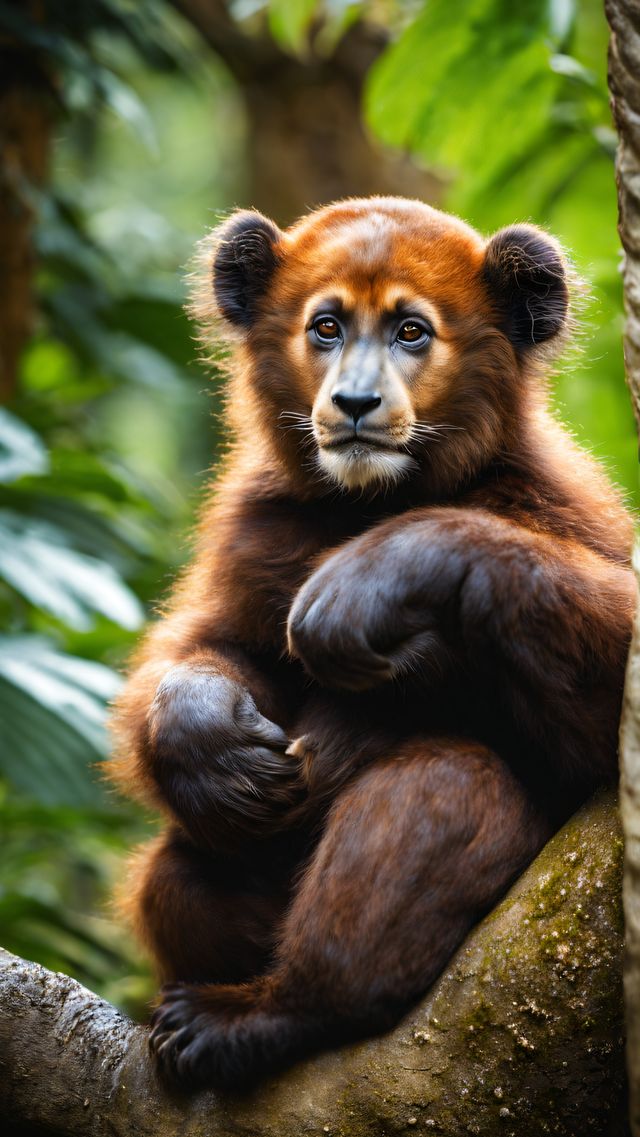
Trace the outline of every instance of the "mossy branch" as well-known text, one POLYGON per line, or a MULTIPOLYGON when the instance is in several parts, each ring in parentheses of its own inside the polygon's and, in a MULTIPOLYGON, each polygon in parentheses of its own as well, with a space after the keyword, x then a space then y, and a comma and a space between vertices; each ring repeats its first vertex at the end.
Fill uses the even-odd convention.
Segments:
POLYGON ((391 1035, 309 1061, 241 1099, 204 1092, 192 1097, 171 1095, 159 1084, 147 1053, 145 1028, 134 1024, 76 982, 5 953, 0 953, 0 1116, 23 1132, 83 1137, 174 1137, 299 1137, 303 1134, 353 1137, 436 1133, 538 1137, 542 1134, 621 1137, 626 1134, 622 1029, 620 876, 622 846, 616 806, 609 794, 588 805, 554 838, 497 909, 469 937, 424 1002, 391 1035))

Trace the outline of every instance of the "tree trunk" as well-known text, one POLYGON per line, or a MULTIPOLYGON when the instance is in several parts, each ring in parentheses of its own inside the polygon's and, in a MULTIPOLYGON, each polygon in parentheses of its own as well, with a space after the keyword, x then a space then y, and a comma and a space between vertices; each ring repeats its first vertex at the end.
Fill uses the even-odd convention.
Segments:
POLYGON ((247 154, 249 165, 244 204, 258 208, 285 225, 313 207, 347 196, 367 196, 373 194, 401 194, 435 202, 441 185, 433 175, 418 168, 407 156, 391 154, 370 136, 363 125, 361 101, 366 73, 386 45, 387 35, 383 28, 362 20, 354 23, 328 56, 315 49, 313 36, 302 59, 282 51, 265 28, 253 35, 243 33, 231 17, 223 0, 174 0, 178 7, 230 69, 245 105, 248 125, 247 154))
POLYGON ((146 1032, 70 979, 0 952, 0 1114, 15 1135, 81 1137, 291 1137, 332 1134, 336 1137, 387 1137, 415 1134, 539 1137, 546 1132, 561 1137, 625 1137, 627 1129, 622 1026, 620 877, 622 848, 615 801, 609 793, 587 806, 553 839, 499 907, 471 934, 423 1003, 390 1035, 308 1061, 243 1098, 203 1092, 191 1097, 167 1093, 158 1082, 147 1053, 146 1032))
POLYGON ((0 401, 10 398, 15 389, 20 354, 30 334, 33 316, 32 281, 34 262, 31 237, 34 218, 32 199, 34 188, 44 183, 48 163, 52 118, 52 88, 51 81, 37 53, 6 37, 0 39, 0 391, 0 401))
MULTIPOLYGON (((623 270, 626 313, 625 354, 627 377, 637 422, 640 431, 640 9, 636 0, 606 0, 606 10, 611 30, 609 58, 609 80, 614 117, 619 137, 616 165, 619 206, 619 231, 625 255, 623 270)), ((640 612, 639 608, 629 659, 621 731, 621 806, 626 848, 624 867, 624 908, 626 927, 625 994, 628 1042, 627 1054, 630 1088, 631 1121, 634 1137, 640 1137, 640 612)), ((640 574, 640 560, 637 550, 635 560, 636 574, 640 574)))

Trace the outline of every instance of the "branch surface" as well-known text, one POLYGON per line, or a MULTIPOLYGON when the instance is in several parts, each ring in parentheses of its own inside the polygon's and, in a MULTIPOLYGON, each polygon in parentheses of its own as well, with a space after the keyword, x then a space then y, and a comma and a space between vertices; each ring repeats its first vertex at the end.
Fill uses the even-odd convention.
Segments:
POLYGON ((0 952, 0 1116, 13 1125, 31 1125, 30 1133, 86 1137, 285 1137, 378 1137, 425 1134, 537 1137, 547 1133, 562 1137, 622 1137, 626 1132, 622 1026, 620 881, 622 845, 616 807, 610 794, 591 802, 553 839, 496 910, 470 936, 428 996, 391 1035, 308 1061, 243 1098, 202 1093, 189 1097, 169 1094, 157 1080, 146 1049, 147 1031, 69 978, 0 952))

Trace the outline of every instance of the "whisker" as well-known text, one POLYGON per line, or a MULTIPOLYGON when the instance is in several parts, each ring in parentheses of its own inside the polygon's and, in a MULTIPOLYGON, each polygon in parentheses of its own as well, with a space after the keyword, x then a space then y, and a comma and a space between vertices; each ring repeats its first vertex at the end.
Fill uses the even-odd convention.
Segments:
POLYGON ((422 441, 441 441, 446 431, 456 430, 465 431, 466 428, 447 423, 429 423, 417 420, 412 426, 409 442, 422 441))
POLYGON ((305 422, 311 424, 311 417, 300 412, 290 411, 281 411, 278 417, 281 418, 288 418, 305 422))
POLYGON ((413 424, 415 427, 430 431, 436 430, 440 431, 447 430, 466 431, 467 428, 449 423, 429 423, 418 420, 413 424))
POLYGON ((315 438, 315 434, 312 421, 310 417, 301 413, 292 411, 283 411, 278 415, 279 419, 290 419, 290 423, 279 423, 279 429, 286 431, 290 431, 294 430, 302 435, 302 440, 303 445, 311 445, 315 438))

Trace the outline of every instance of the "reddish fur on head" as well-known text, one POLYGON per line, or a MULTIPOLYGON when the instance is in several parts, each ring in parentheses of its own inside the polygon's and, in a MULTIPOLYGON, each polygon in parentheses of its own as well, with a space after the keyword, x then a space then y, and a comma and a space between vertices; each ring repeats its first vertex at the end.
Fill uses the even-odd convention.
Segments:
POLYGON ((234 355, 230 401, 235 433, 251 445, 267 443, 285 462, 290 475, 303 495, 326 494, 328 484, 375 493, 396 482, 413 483, 432 496, 450 492, 515 444, 515 428, 537 403, 540 363, 560 342, 567 318, 569 293, 565 260, 555 240, 531 225, 512 226, 487 241, 460 220, 416 201, 392 198, 345 201, 316 211, 284 232, 257 212, 238 211, 202 244, 200 281, 192 310, 210 335, 212 326, 232 341, 234 355), (385 387, 381 407, 368 421, 389 450, 366 445, 353 454, 347 444, 337 456, 322 447, 345 421, 331 400, 336 387, 336 363, 309 341, 307 325, 313 311, 327 299, 338 304, 363 334, 380 338, 385 316, 398 304, 425 317, 433 333, 426 351, 399 359, 381 351, 377 387, 385 387))

